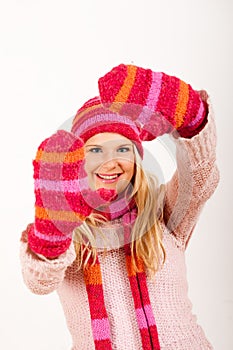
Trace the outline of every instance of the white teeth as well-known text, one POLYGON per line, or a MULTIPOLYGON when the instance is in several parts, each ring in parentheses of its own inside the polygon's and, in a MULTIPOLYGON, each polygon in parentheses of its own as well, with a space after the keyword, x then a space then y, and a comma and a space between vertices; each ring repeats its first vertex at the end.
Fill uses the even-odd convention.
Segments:
POLYGON ((106 180, 109 180, 117 178, 118 177, 117 173, 116 175, 102 175, 98 174, 99 177, 106 180))

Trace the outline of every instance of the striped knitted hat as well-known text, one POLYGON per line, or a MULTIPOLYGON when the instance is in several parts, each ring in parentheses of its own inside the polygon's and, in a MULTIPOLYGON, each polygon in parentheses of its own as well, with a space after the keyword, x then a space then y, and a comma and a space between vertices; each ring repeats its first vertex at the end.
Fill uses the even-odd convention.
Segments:
POLYGON ((142 127, 140 138, 147 141, 165 133, 175 129, 184 137, 191 135, 193 131, 198 129, 206 115, 207 106, 203 102, 198 92, 193 90, 191 86, 178 78, 161 72, 154 72, 150 69, 146 69, 131 65, 120 64, 119 66, 115 67, 109 72, 99 79, 99 90, 101 101, 106 108, 124 115, 132 116, 142 127), (131 108, 134 104, 138 108, 131 108))
POLYGON ((77 112, 73 120, 71 132, 82 139, 84 143, 91 137, 99 133, 108 132, 117 133, 122 135, 131 140, 136 146, 141 157, 143 157, 143 149, 140 137, 140 126, 132 118, 119 113, 113 112, 103 106, 98 96, 87 101, 77 112))

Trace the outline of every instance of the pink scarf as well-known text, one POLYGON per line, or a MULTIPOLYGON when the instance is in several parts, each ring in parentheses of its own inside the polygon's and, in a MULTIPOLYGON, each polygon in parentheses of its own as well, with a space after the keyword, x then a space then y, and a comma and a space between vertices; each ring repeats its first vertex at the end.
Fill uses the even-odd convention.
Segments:
MULTIPOLYGON (((160 350, 157 328, 150 301, 148 290, 145 270, 143 262, 137 258, 138 273, 134 271, 132 260, 130 240, 131 230, 137 215, 137 211, 133 201, 126 203, 125 199, 121 199, 110 204, 109 209, 106 215, 108 219, 121 218, 124 230, 125 248, 126 267, 134 303, 136 318, 140 332, 143 350, 160 350), (117 212, 112 209, 117 206, 119 209, 117 212)), ((90 311, 93 336, 96 350, 112 350, 111 335, 111 328, 106 309, 104 299, 104 295, 100 265, 98 257, 93 265, 93 258, 89 259, 86 269, 84 269, 84 277, 88 298, 90 311)))

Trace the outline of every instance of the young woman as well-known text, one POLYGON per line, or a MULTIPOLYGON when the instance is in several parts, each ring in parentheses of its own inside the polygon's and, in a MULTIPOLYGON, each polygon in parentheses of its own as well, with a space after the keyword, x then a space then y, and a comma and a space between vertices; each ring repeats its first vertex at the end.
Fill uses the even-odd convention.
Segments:
POLYGON ((45 294, 56 290, 60 298, 73 341, 73 350, 111 349, 126 350, 152 349, 161 350, 202 350, 212 349, 201 327, 197 324, 188 295, 185 261, 185 250, 204 204, 214 192, 219 180, 219 174, 215 162, 216 133, 212 110, 205 92, 197 92, 178 78, 130 65, 121 64, 99 79, 100 96, 90 100, 79 109, 74 119, 71 132, 59 131, 46 140, 39 146, 34 165, 35 193, 36 199, 35 222, 27 227, 21 237, 21 261, 25 283, 34 293, 45 294), (141 164, 143 153, 142 141, 148 141, 168 132, 173 136, 177 151, 177 171, 167 184, 158 186, 156 178, 144 170, 141 164))

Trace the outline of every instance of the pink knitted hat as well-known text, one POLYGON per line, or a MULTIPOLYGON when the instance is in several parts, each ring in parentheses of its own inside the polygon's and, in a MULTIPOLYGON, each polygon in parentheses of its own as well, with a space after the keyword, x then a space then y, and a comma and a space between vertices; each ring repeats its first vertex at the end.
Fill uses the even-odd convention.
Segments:
POLYGON ((131 117, 111 111, 103 106, 98 96, 89 100, 77 111, 76 115, 73 120, 72 125, 71 132, 82 139, 84 143, 91 137, 99 133, 108 132, 117 133, 124 136, 132 141, 136 146, 141 157, 143 158, 143 151, 142 142, 140 138, 140 127, 131 117))

